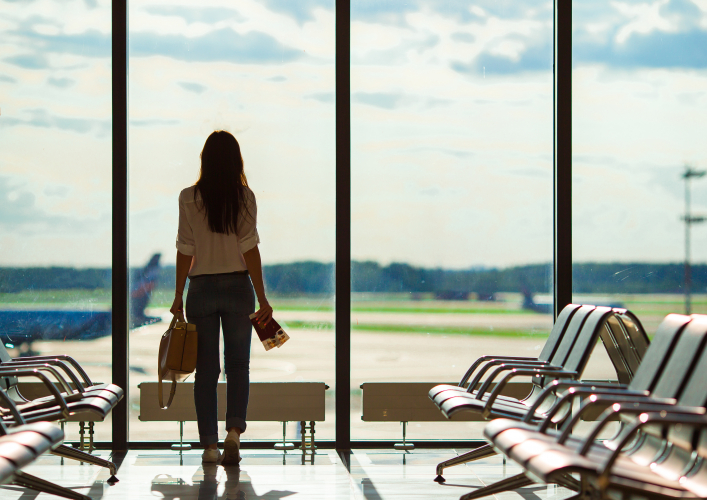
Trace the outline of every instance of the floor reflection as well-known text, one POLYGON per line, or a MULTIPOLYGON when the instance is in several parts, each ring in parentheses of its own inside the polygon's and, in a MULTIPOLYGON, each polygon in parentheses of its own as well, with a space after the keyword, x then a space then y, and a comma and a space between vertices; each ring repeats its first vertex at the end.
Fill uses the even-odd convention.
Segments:
POLYGON ((193 475, 190 483, 181 478, 174 478, 167 474, 157 475, 152 481, 151 490, 152 494, 158 493, 165 500, 177 500, 187 498, 194 498, 200 500, 217 500, 221 499, 232 500, 254 500, 265 498, 275 500, 295 494, 295 491, 288 491, 272 490, 262 495, 255 495, 249 475, 238 466, 223 466, 215 464, 202 464, 193 475))

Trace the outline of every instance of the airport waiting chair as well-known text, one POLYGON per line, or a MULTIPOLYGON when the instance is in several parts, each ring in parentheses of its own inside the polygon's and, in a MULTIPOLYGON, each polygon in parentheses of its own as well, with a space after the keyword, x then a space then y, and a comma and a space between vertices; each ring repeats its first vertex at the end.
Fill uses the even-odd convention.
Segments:
POLYGON ((563 338, 570 320, 581 306, 574 304, 568 304, 561 312, 554 324, 549 336, 537 358, 514 356, 503 356, 487 355, 479 357, 470 367, 456 386, 444 384, 436 386, 430 390, 429 397, 439 406, 438 400, 442 402, 451 396, 475 390, 483 380, 483 376, 493 367, 514 362, 523 364, 544 365, 550 364, 563 338))
MULTIPOLYGON (((59 422, 71 417, 79 420, 94 421, 103 420, 123 397, 121 390, 107 388, 108 384, 86 388, 79 382, 73 389, 57 368, 69 366, 60 359, 34 362, 4 363, 0 364, 0 389, 6 390, 25 422, 38 422, 42 421, 59 422), (22 396, 18 388, 19 378, 39 378, 51 395, 35 400, 28 400, 22 396), (51 381, 47 375, 51 375, 62 389, 61 392, 51 381)), ((78 449, 61 445, 51 451, 55 455, 104 467, 110 470, 111 476, 108 481, 111 485, 118 481, 116 477, 117 469, 114 463, 78 449)), ((11 424, 16 422, 14 414, 7 408, 0 407, 0 418, 5 422, 11 424)))
MULTIPOLYGON (((553 430, 546 421, 540 426, 504 419, 495 420, 486 426, 484 434, 494 447, 526 468, 525 472, 463 496, 463 500, 469 500, 525 486, 535 481, 562 484, 582 491, 579 498, 587 494, 592 478, 602 477, 598 481, 604 485, 613 462, 620 458, 619 469, 629 464, 629 469, 640 476, 650 471, 649 475, 658 474, 662 479, 652 479, 647 483, 663 487, 667 478, 669 489, 685 474, 696 466, 694 459, 695 450, 685 448, 685 442, 692 444, 692 437, 679 443, 664 439, 663 423, 668 424, 664 419, 660 425, 635 427, 635 415, 646 411, 679 412, 694 414, 704 414, 707 397, 704 388, 707 377, 707 317, 669 315, 660 326, 640 368, 628 389, 622 390, 601 389, 597 390, 581 389, 563 395, 563 399, 585 397, 579 411, 558 430, 553 430), (587 437, 574 436, 571 432, 583 413, 597 405, 609 406, 587 437), (610 440, 597 441, 599 434, 613 417, 618 415, 621 423, 620 431, 610 440), (594 471, 588 471, 576 465, 588 461, 594 461, 594 471), (581 482, 577 483, 568 474, 580 472, 581 482)), ((684 434, 685 429, 676 427, 670 431, 675 435, 684 434)))
POLYGON ((650 344, 646 331, 637 317, 625 308, 613 308, 613 314, 606 321, 606 330, 600 337, 616 371, 619 384, 629 385, 639 368, 650 344))
MULTIPOLYGON (((74 392, 81 394, 88 394, 113 399, 110 394, 114 395, 118 400, 122 399, 124 392, 119 386, 107 383, 94 383, 76 360, 67 355, 30 356, 17 358, 12 358, 4 345, 0 342, 0 367, 12 368, 29 367, 46 364, 62 371, 70 380, 74 387, 74 392)), ((17 387, 13 386, 9 391, 12 398, 17 401, 28 401, 20 393, 17 387)), ((63 395, 67 400, 78 399, 78 395, 64 393, 63 395)), ((40 404, 42 398, 34 400, 35 404, 40 404)), ((48 396, 46 400, 50 401, 52 398, 48 396)))
POLYGON ((30 424, 24 422, 20 412, 6 393, 0 389, 0 403, 9 409, 18 423, 11 427, 0 421, 0 484, 11 484, 50 494, 78 500, 91 500, 90 497, 29 474, 21 470, 32 463, 42 455, 61 445, 64 437, 63 431, 53 424, 46 422, 41 422, 30 424))
MULTIPOLYGON (((509 362, 497 366, 478 391, 462 393, 449 391, 438 391, 433 400, 448 418, 458 411, 475 411, 490 419, 503 416, 516 419, 529 418, 534 421, 541 421, 555 405, 557 399, 555 392, 563 386, 556 384, 559 378, 568 378, 572 385, 584 385, 589 384, 593 387, 622 387, 614 382, 578 381, 598 339, 601 338, 616 370, 620 382, 630 380, 649 343, 645 332, 636 317, 624 309, 597 308, 593 306, 575 306, 569 311, 563 310, 553 330, 562 328, 562 323, 569 321, 551 359, 540 366, 509 362), (510 379, 518 375, 533 375, 533 386, 528 396, 521 400, 498 395, 510 379), (510 371, 496 386, 493 391, 489 391, 490 385, 503 371, 510 371), (550 376, 547 380, 541 375, 550 376)), ((494 455, 496 451, 489 444, 437 464, 435 481, 444 482, 443 471, 447 468, 494 455)), ((567 405, 559 405, 553 415, 553 423, 559 423, 566 417, 571 407, 567 405)), ((472 382, 467 390, 473 387, 472 382)))

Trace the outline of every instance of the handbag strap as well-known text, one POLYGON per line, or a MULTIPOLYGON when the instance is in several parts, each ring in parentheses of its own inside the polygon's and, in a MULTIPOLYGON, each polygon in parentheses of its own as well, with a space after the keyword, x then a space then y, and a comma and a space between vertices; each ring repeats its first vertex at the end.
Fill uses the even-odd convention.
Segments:
MULTIPOLYGON (((170 395, 166 406, 164 405, 163 400, 163 392, 162 379, 159 375, 161 367, 158 359, 158 399, 160 408, 164 410, 168 409, 170 407, 176 392, 176 379, 173 373, 172 378, 170 391, 170 395)), ((175 327, 178 319, 185 323, 186 323, 182 312, 180 310, 177 315, 174 315, 170 323, 168 331, 169 332, 175 327)))
POLYGON ((163 379, 159 378, 158 383, 158 396, 160 408, 164 410, 168 409, 170 407, 175 395, 176 391, 177 383, 175 378, 173 374, 172 378, 169 398, 166 407, 163 403, 163 399, 162 380, 163 379))

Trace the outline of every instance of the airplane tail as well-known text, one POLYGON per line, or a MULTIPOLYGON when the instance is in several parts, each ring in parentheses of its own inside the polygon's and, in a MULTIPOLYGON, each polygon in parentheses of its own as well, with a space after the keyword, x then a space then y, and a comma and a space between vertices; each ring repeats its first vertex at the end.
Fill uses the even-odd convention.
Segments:
POLYGON ((132 280, 130 297, 131 319, 131 323, 130 327, 133 328, 157 322, 162 318, 146 316, 145 312, 150 300, 153 290, 156 288, 159 275, 161 253, 156 253, 150 259, 144 268, 135 272, 132 280))

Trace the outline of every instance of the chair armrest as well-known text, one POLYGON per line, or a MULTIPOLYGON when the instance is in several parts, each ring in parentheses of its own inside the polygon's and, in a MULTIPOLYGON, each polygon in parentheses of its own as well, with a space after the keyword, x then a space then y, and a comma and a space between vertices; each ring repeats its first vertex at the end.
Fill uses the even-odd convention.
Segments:
MULTIPOLYGON (((532 421, 532 417, 536 411, 551 393, 555 393, 558 389, 569 387, 569 391, 567 391, 560 396, 548 413, 548 418, 551 420, 557 413, 564 402, 571 397, 584 393, 589 394, 600 392, 604 389, 608 391, 615 390, 622 394, 629 392, 638 395, 648 395, 648 391, 630 391, 622 385, 615 384, 605 387, 601 384, 597 384, 582 380, 563 379, 559 380, 555 380, 550 384, 543 388, 536 401, 530 408, 531 409, 522 421, 528 423, 532 421)), ((543 429, 543 432, 549 426, 549 422, 543 429)))
POLYGON ((574 381, 576 386, 577 382, 583 385, 589 385, 597 387, 616 388, 627 388, 629 384, 625 383, 621 383, 617 381, 605 380, 604 379, 600 380, 583 379, 578 381, 574 381))
POLYGON ((580 375, 576 372, 565 371, 554 369, 550 369, 550 367, 546 367, 542 368, 513 368, 510 373, 506 374, 500 382, 495 386, 488 399, 484 407, 483 414, 484 418, 488 418, 494 402, 500 393, 510 380, 518 376, 533 376, 546 374, 547 375, 562 375, 570 377, 573 376, 577 377, 580 375))
MULTIPOLYGON (((636 398, 649 397, 650 395, 648 391, 636 391, 625 389, 615 388, 598 388, 593 386, 585 387, 580 386, 576 387, 572 387, 567 391, 561 394, 559 398, 547 414, 546 418, 539 427, 539 431, 545 433, 552 423, 552 418, 559 412, 563 405, 570 399, 576 398, 583 395, 596 398, 600 395, 612 395, 636 398)), ((577 423, 586 410, 586 407, 580 407, 577 414, 572 419, 572 427, 577 423)), ((535 411, 535 404, 533 408, 535 411)))
MULTIPOLYGON (((610 405, 615 406, 620 403, 637 405, 644 404, 648 404, 658 406, 663 409, 674 407, 676 401, 673 399, 661 399, 648 396, 623 395, 615 394, 603 394, 599 395, 593 395, 583 400, 582 405, 574 416, 563 425, 562 432, 558 438, 558 443, 562 444, 566 441, 571 433, 574 426, 580 419, 583 414, 590 408, 601 405, 610 405)), ((606 415, 601 416, 588 436, 592 436, 591 441, 594 441, 599 434, 610 421, 610 417, 615 413, 605 410, 606 415)), ((628 407, 622 407, 626 410, 628 407)))
POLYGON ((70 415, 70 411, 66 402, 54 384, 49 380, 47 376, 40 372, 39 369, 19 370, 0 370, 0 375, 20 377, 35 377, 40 379, 54 397, 62 411, 62 415, 66 418, 70 415), (8 373, 2 373, 4 372, 10 372, 8 373))
POLYGON ((67 375, 76 388, 78 392, 83 393, 85 390, 83 385, 66 362, 56 359, 48 359, 42 362, 36 361, 13 360, 12 362, 0 364, 0 367, 9 367, 9 368, 17 366, 26 367, 37 367, 44 365, 56 366, 62 369, 67 375))
POLYGON ((557 371, 561 371, 562 367, 551 365, 520 364, 519 364, 514 364, 510 365, 502 365, 495 369, 484 382, 481 387, 477 392, 476 399, 482 399, 484 394, 488 392, 491 384, 496 378, 499 375, 505 371, 520 369, 541 369, 557 371))
POLYGON ((14 359, 5 363, 10 363, 20 361, 35 361, 58 360, 64 361, 70 364, 78 373, 84 381, 86 386, 90 387, 94 385, 85 371, 75 359, 68 355, 62 354, 63 355, 45 356, 29 356, 21 358, 21 360, 14 359))
POLYGON ((506 360, 502 359, 496 359, 488 362, 479 371, 473 381, 468 384, 468 392, 472 392, 476 386, 480 383, 482 378, 492 367, 501 365, 502 366, 545 366, 550 363, 543 361, 539 361, 536 359, 521 360, 513 359, 506 360))
MULTIPOLYGON (((46 364, 41 365, 37 365, 30 367, 25 368, 48 372, 52 374, 57 380, 67 394, 73 393, 73 391, 64 378, 60 374, 56 369, 46 364)), ((15 371, 21 368, 14 368, 8 367, 6 368, 2 365, 0 365, 0 375, 11 376, 15 376, 15 371)))
POLYGON ((613 465, 621 452, 622 448, 628 443, 639 430, 645 426, 654 424, 671 425, 688 425, 697 428, 707 428, 707 417, 704 413, 705 408, 692 408, 692 410, 701 410, 700 414, 692 413, 682 413, 687 407, 680 407, 683 409, 679 412, 673 412, 666 410, 659 410, 660 414, 653 411, 642 412, 637 419, 628 429, 624 437, 618 444, 600 470, 598 479, 600 484, 607 485, 609 482, 609 477, 613 465))
POLYGON ((494 360, 509 360, 507 361, 516 360, 536 360, 537 358, 514 357, 512 356, 502 356, 486 355, 478 358, 470 367, 462 378, 459 384, 459 387, 464 387, 474 372, 482 363, 494 360))

